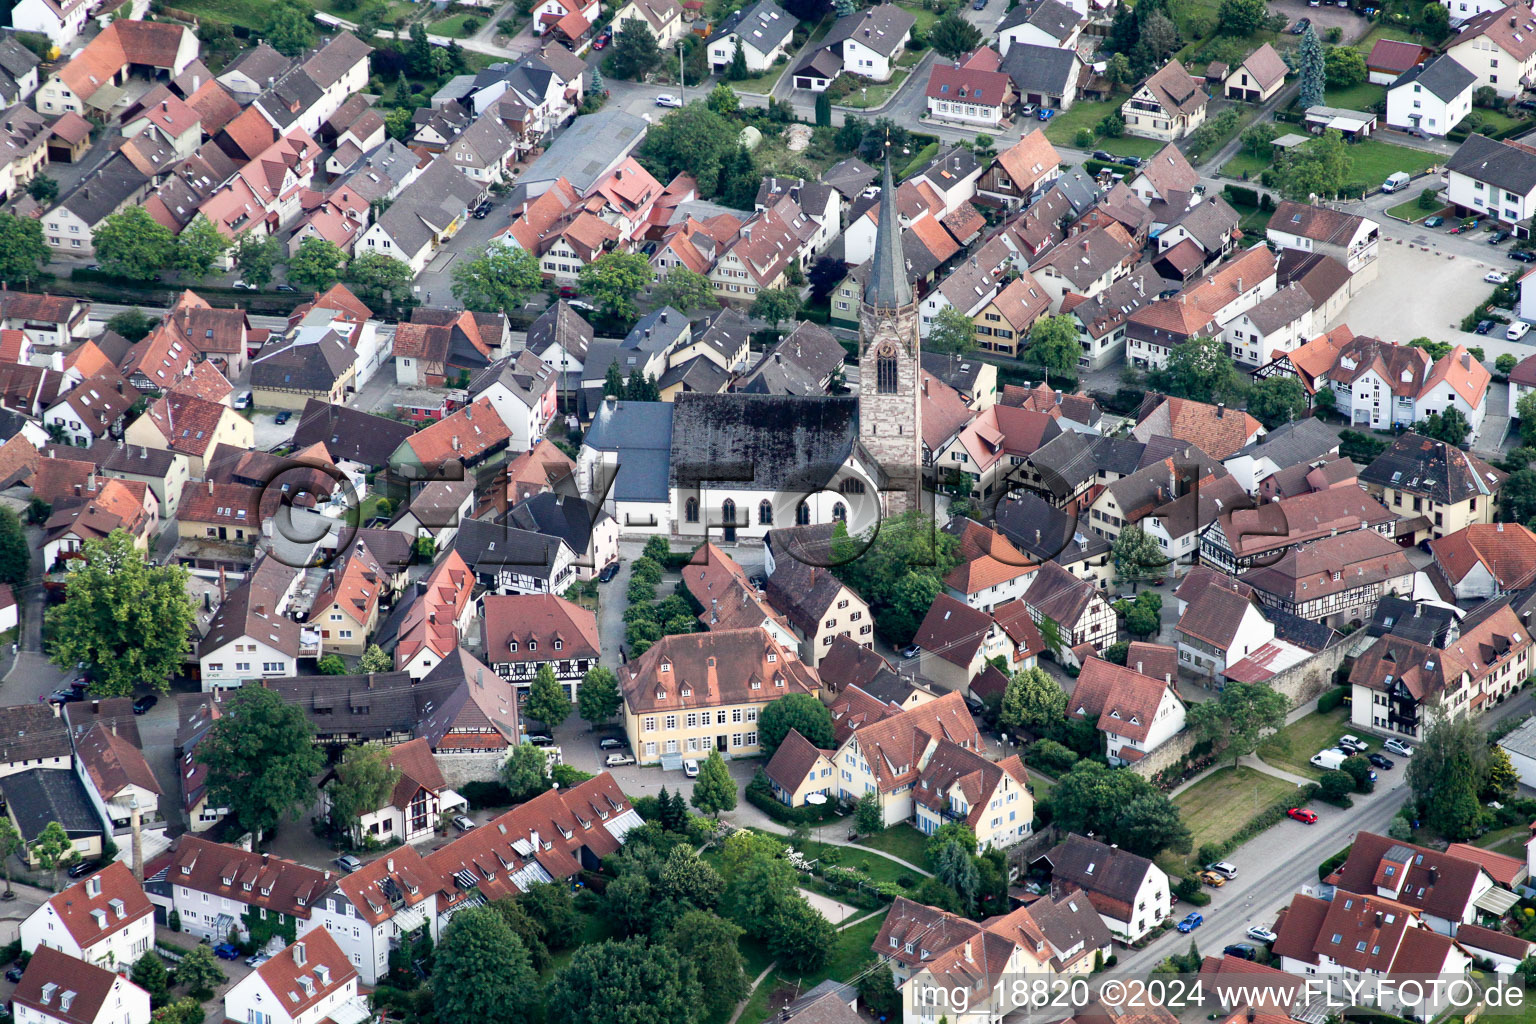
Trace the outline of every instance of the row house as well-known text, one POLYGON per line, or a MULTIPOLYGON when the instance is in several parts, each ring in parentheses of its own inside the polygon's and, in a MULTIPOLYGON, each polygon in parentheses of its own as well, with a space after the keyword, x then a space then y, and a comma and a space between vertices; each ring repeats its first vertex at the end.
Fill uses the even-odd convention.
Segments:
POLYGON ((532 684, 541 669, 548 666, 572 703, 577 702, 580 685, 586 673, 598 663, 600 647, 594 613, 553 594, 486 595, 481 600, 483 660, 513 685, 519 702, 525 701, 532 684))
MULTIPOLYGON (((1489 217, 1522 238, 1528 235, 1528 220, 1536 210, 1536 148, 1514 140, 1497 141, 1480 134, 1472 134, 1447 161, 1447 196, 1459 215, 1489 217)), ((1536 33, 1527 36, 1536 60, 1536 33)), ((1525 8, 1526 15, 1531 16, 1531 9, 1525 8)))
POLYGON ((1406 520, 1398 529, 1398 537, 1413 543, 1445 537, 1476 524, 1492 524, 1497 494, 1508 476, 1477 456, 1441 441, 1410 431, 1394 439, 1384 452, 1358 473, 1358 478, 1367 491, 1406 520))
MULTIPOLYGON (((0 196, 9 199, 31 182, 49 162, 48 143, 52 137, 52 131, 46 118, 21 103, 5 109, 0 115, 0 196)), ((1 49, 7 40, 0 40, 1 49)))
POLYGON ((1285 200, 1278 205, 1267 226, 1265 237, 1283 253, 1290 251, 1334 257, 1347 268, 1353 279, 1352 287, 1375 280, 1375 267, 1380 245, 1380 224, 1373 219, 1328 208, 1285 200))
POLYGON ((1255 565, 1262 564, 1299 543, 1361 530, 1371 530, 1391 539, 1395 534, 1395 524, 1400 517, 1356 485, 1350 478, 1326 489, 1293 495, 1253 508, 1229 509, 1206 527, 1201 540, 1201 561, 1226 572, 1242 571, 1255 565))
POLYGON ((156 881, 148 891, 152 902, 179 915, 183 932, 214 942, 224 942, 232 932, 247 936, 252 933, 281 935, 290 941, 305 935, 313 926, 312 914, 321 895, 330 884, 330 872, 315 869, 286 859, 211 842, 189 834, 180 837, 162 881, 156 881))
POLYGON ((1242 580, 1253 588, 1264 606, 1337 628, 1369 622, 1381 597, 1398 594, 1412 595, 1415 568, 1401 548, 1391 540, 1371 531, 1360 530, 1301 544, 1286 551, 1278 560, 1243 573, 1242 580))
POLYGON ((453 237, 463 225, 472 207, 479 203, 486 190, 483 185, 454 170, 450 161, 434 160, 413 182, 397 195, 392 204, 358 239, 355 253, 373 252, 405 262, 418 275, 441 246, 453 237))
POLYGON ((1041 258, 1030 263, 1029 270, 1050 295, 1053 309, 1060 309, 1067 293, 1093 298, 1130 273, 1139 257, 1139 251, 1130 235, 1118 224, 1113 223, 1103 227, 1097 227, 1062 241, 1041 258))
POLYGON ((743 223, 736 237, 724 246, 707 275, 717 296, 725 302, 750 303, 758 291, 781 287, 791 265, 802 267, 809 253, 809 246, 819 228, 790 197, 785 196, 743 223))
POLYGON ((220 190, 214 193, 201 207, 201 212, 228 238, 233 240, 250 231, 273 236, 291 226, 303 212, 303 193, 310 188, 319 147, 303 128, 297 128, 265 148, 220 190))
POLYGON ((1127 349, 1134 363, 1153 368, 1163 368, 1174 346, 1195 336, 1218 335, 1222 329, 1275 294, 1278 288, 1278 265, 1274 255, 1266 246, 1255 246, 1214 267, 1203 277, 1188 286, 1173 298, 1154 303, 1132 315, 1132 324, 1144 325, 1135 334, 1127 349))

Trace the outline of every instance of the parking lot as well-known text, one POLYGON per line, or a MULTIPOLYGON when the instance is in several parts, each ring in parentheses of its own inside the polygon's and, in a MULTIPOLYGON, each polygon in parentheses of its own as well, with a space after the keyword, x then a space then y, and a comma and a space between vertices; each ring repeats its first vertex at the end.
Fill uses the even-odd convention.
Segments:
POLYGON ((1342 43, 1349 44, 1362 37, 1370 27, 1369 21, 1352 9, 1339 7, 1335 4, 1311 6, 1307 0, 1271 0, 1269 7, 1273 14, 1283 14, 1288 18, 1287 27, 1294 26, 1301 17, 1310 18, 1316 32, 1321 37, 1333 26, 1342 30, 1342 43))
MULTIPOLYGON (((1435 248, 1436 233, 1425 228, 1422 235, 1403 243, 1385 240, 1381 243, 1377 279, 1356 296, 1329 327, 1345 322, 1362 333, 1401 343, 1423 336, 1452 343, 1479 344, 1485 340, 1458 330, 1462 319, 1494 287, 1481 280, 1491 268, 1507 273, 1518 265, 1504 258, 1504 249, 1490 247, 1486 260, 1448 254, 1435 248)), ((1489 358, 1497 358, 1492 348, 1485 345, 1489 358)))

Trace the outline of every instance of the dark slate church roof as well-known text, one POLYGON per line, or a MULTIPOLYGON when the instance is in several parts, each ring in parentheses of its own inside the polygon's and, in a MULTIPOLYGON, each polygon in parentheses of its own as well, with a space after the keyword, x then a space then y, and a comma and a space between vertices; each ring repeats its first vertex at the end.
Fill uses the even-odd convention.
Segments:
POLYGON ((684 487, 718 480, 718 485, 760 490, 803 488, 807 490, 821 487, 848 461, 858 436, 858 399, 773 395, 683 393, 673 403, 671 458, 671 484, 684 487))

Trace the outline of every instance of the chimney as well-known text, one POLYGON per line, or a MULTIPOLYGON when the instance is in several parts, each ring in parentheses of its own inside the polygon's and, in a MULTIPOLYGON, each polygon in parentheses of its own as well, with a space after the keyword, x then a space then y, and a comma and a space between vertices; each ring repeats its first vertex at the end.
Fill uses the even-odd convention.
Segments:
POLYGON ((1136 664, 1136 672, 1139 674, 1143 674, 1143 663, 1140 659, 1136 664))
POLYGON ((1384 916, 1383 912, 1378 910, 1375 914, 1375 926, 1378 928, 1382 927, 1384 923, 1384 916))
POLYGON ((296 965, 300 966, 304 966, 306 962, 306 957, 305 944, 302 940, 293 944, 293 959, 296 965))
POLYGON ((1438 867, 1432 864, 1429 869, 1429 879, 1431 887, 1432 886, 1438 883, 1438 867))
POLYGON ((1217 418, 1219 419, 1224 418, 1224 402, 1219 402, 1217 405, 1217 418))
POLYGON ((132 870, 134 877, 142 882, 143 878, 142 812, 136 797, 131 804, 131 846, 132 870))

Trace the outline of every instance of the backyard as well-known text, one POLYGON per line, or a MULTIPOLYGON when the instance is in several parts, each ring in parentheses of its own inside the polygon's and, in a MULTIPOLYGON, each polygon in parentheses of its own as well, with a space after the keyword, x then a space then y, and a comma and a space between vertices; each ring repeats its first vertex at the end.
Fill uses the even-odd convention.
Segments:
MULTIPOLYGON (((1412 149, 1375 139, 1369 139, 1348 146, 1352 162, 1349 180, 1375 187, 1392 174, 1401 171, 1416 174, 1424 171, 1440 162, 1443 158, 1438 154, 1412 149)), ((1226 177, 1242 179, 1253 178, 1272 166, 1273 160, 1240 152, 1225 163, 1219 172, 1226 177)))
MULTIPOLYGON (((758 986, 739 1017, 739 1024, 761 1024, 775 1014, 784 1004, 828 978, 843 980, 856 976, 862 964, 874 959, 872 947, 883 923, 886 911, 882 909, 870 917, 840 931, 827 962, 820 970, 801 975, 778 969, 758 986)), ((743 943, 743 954, 748 957, 747 973, 754 981, 767 963, 755 963, 748 953, 748 943, 743 943)))
POLYGON ((840 105, 853 108, 864 109, 880 107, 891 98, 906 80, 910 72, 898 67, 887 82, 855 87, 850 93, 835 102, 840 105))
POLYGON ((485 25, 486 19, 485 12, 456 14, 429 24, 428 29, 430 34, 455 38, 468 38, 485 25))
POLYGON ((908 824, 899 824, 888 828, 878 833, 862 836, 859 840, 860 845, 879 850, 918 866, 923 867, 928 838, 908 824))
POLYGON ((1172 799, 1183 820, 1191 828, 1194 849, 1204 844, 1225 842, 1233 836, 1258 813, 1289 794, 1296 792, 1296 787, 1290 782, 1245 766, 1217 770, 1172 799))
POLYGON ((1320 779, 1324 772, 1310 763, 1310 758, 1320 751, 1336 745, 1339 738, 1351 730, 1346 709, 1342 707, 1328 712, 1316 712, 1302 718, 1274 734, 1258 748, 1258 756, 1270 765, 1313 779, 1320 779))
POLYGON ((1128 136, 1113 138, 1099 136, 1097 126, 1107 114, 1118 113, 1122 100, 1112 99, 1098 102, 1079 102, 1052 117, 1044 129, 1048 139, 1057 145, 1079 148, 1101 148, 1115 155, 1126 156, 1151 157, 1165 145, 1158 141, 1128 136), (1078 147, 1076 136, 1080 128, 1095 132, 1095 140, 1090 147, 1078 147))

